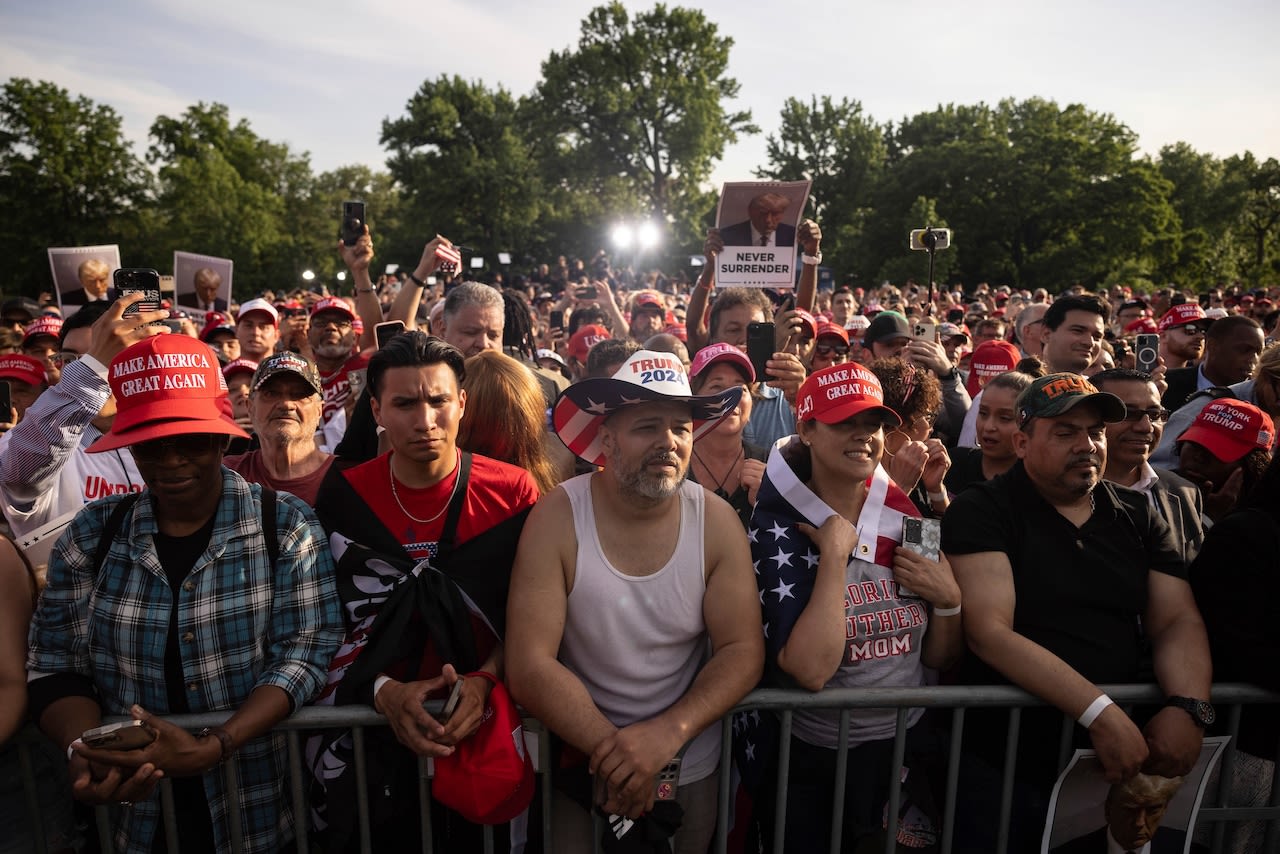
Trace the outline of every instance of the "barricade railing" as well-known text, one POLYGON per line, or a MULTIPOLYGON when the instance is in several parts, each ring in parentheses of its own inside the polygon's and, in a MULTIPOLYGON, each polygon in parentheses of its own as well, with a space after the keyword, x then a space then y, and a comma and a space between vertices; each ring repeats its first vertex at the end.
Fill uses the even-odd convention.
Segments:
MULTIPOLYGON (((754 712, 777 715, 781 727, 774 791, 774 839, 764 841, 766 851, 782 854, 786 813, 792 719, 796 711, 836 710, 840 721, 833 800, 831 852, 841 852, 845 771, 848 759, 848 727, 853 711, 870 709, 897 709, 897 720, 888 782, 890 829, 885 835, 885 854, 895 851, 896 834, 891 831, 903 797, 900 771, 906 752, 907 720, 909 709, 952 710, 947 750, 940 851, 949 854, 954 840, 957 791, 966 709, 1007 709, 1010 714, 1000 802, 997 854, 1007 854, 1021 709, 1045 705, 1027 693, 1009 686, 930 686, 910 688, 830 689, 815 693, 796 690, 759 690, 751 693, 723 719, 717 825, 713 852, 727 854, 732 775, 727 773, 733 748, 735 715, 754 712)), ((1267 821, 1265 851, 1275 851, 1280 843, 1280 762, 1276 762, 1268 806, 1232 806, 1228 799, 1242 714, 1246 707, 1279 705, 1280 695, 1246 684, 1215 684, 1211 696, 1220 716, 1225 715, 1230 740, 1223 754, 1217 790, 1207 792, 1196 823, 1212 827, 1211 852, 1231 852, 1236 825, 1245 821, 1267 821)), ((358 817, 362 853, 372 851, 366 778, 365 729, 387 727, 386 719, 367 706, 305 707, 275 727, 286 737, 290 783, 289 790, 298 829, 296 851, 310 854, 311 847, 305 831, 309 817, 302 740, 307 732, 350 727, 353 733, 358 817)), ((540 812, 543 852, 552 852, 551 746, 549 733, 535 719, 525 718, 526 730, 536 738, 541 797, 530 809, 540 812)), ((25 799, 36 828, 43 827, 30 753, 31 742, 42 737, 30 728, 17 738, 25 799)), ((1109 685, 1100 687, 1120 706, 1163 702, 1163 694, 1155 685, 1109 685)), ((427 760, 419 758, 419 801, 423 851, 432 854, 430 780, 427 760)), ((181 850, 170 781, 161 780, 162 831, 172 854, 181 850)), ((170 715, 166 720, 191 731, 224 723, 229 713, 170 715)), ((1058 753, 1060 770, 1070 757, 1074 721, 1064 715, 1058 753)), ((103 851, 113 851, 107 807, 95 809, 96 824, 103 851)), ((242 852, 237 797, 229 796, 232 851, 242 852)), ((222 766, 229 795, 237 791, 235 757, 222 766)), ((493 828, 484 828, 485 854, 494 851, 493 828)), ((48 850, 39 832, 35 837, 36 854, 48 850)))

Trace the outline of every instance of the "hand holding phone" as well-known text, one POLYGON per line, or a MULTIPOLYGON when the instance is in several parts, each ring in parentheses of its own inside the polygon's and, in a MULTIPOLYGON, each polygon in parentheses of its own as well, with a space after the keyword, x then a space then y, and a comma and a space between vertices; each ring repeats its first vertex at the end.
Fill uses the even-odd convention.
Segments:
MULTIPOLYGON (((937 519, 927 519, 915 517, 903 517, 901 547, 934 561, 938 561, 940 554, 941 530, 941 521, 937 519)), ((916 594, 899 584, 898 586, 899 596, 903 598, 919 598, 916 594)))
POLYGON ((446 723, 452 717, 458 706, 460 701, 464 677, 459 677, 453 685, 450 695, 440 713, 435 715, 436 720, 442 724, 446 723))
POLYGON ((375 336, 378 349, 382 349, 394 337, 405 331, 405 325, 403 321, 396 320, 380 323, 375 326, 375 336))
POLYGON ((158 271, 146 268, 120 268, 113 272, 113 285, 117 299, 133 293, 143 293, 145 298, 124 308, 123 316, 127 317, 136 315, 143 311, 153 311, 161 309, 161 291, 158 271))
POLYGON ((1136 370, 1147 373, 1154 371, 1158 363, 1159 338, 1158 334, 1140 334, 1136 336, 1135 357, 1135 364, 1136 370))
POLYGON ((775 344, 775 328, 773 322, 752 322, 748 324, 747 337, 747 351, 758 381, 764 382, 766 378, 766 364, 773 356, 775 344))
POLYGON ((359 239, 363 235, 365 224, 365 203, 360 201, 344 201, 342 208, 342 219, 340 229, 340 236, 343 243, 348 247, 355 246, 359 239))
POLYGON ((117 751, 141 749, 156 740, 156 733, 140 720, 129 720, 105 725, 85 731, 81 737, 82 742, 90 748, 117 751))

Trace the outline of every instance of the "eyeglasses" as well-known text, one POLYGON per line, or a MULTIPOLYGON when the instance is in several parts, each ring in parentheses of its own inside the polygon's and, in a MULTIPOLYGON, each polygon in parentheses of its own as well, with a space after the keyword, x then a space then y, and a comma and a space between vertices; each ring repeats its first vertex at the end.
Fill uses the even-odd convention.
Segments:
POLYGON ((63 351, 55 354, 52 358, 55 363, 61 366, 67 365, 75 361, 80 358, 82 354, 67 351, 63 351))
POLYGON ((208 455, 224 441, 224 437, 216 434, 198 433, 172 436, 139 443, 130 446, 130 450, 135 459, 152 462, 160 460, 172 453, 188 460, 208 455))
POLYGON ((1128 409, 1122 421, 1131 422, 1138 422, 1144 417, 1149 418, 1152 424, 1160 424, 1166 422, 1169 418, 1171 414, 1169 410, 1161 408, 1152 408, 1148 409, 1128 409))
POLYGON ((816 353, 823 356, 829 356, 833 354, 842 356, 847 355, 850 349, 848 345, 838 344, 829 344, 821 343, 816 345, 816 353))
POLYGON ((1178 328, 1182 330, 1185 334, 1193 336, 1205 334, 1207 330, 1205 326, 1193 323, 1184 325, 1178 328))

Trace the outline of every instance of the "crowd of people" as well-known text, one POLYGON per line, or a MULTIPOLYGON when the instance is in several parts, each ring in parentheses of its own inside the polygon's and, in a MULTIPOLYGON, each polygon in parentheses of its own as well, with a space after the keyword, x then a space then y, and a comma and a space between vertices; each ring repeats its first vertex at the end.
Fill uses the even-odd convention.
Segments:
MULTIPOLYGON (((185 850, 279 852, 305 834, 321 852, 358 849, 354 786, 367 786, 375 850, 417 850, 419 757, 448 769, 509 695, 552 732, 552 850, 590 852, 594 809, 614 842, 644 838, 682 854, 706 854, 715 831, 720 777, 734 773, 733 851, 829 849, 836 790, 843 791, 843 845, 938 845, 949 726, 939 710, 908 710, 902 810, 886 815, 896 710, 798 711, 785 734, 773 712, 733 715, 734 769, 720 766, 721 721, 752 689, 1015 684, 1048 704, 1022 714, 1009 851, 1037 851, 1058 763, 1063 714, 1076 721, 1072 741, 1096 751, 1108 781, 1159 787, 1190 772, 1216 719, 1209 688, 1215 678, 1278 688, 1268 654, 1280 645, 1273 610, 1280 528, 1274 420, 1280 413, 1277 289, 1043 291, 981 284, 969 291, 915 284, 817 289, 822 230, 807 220, 794 233, 805 260, 794 290, 716 288, 715 260, 728 241, 711 229, 697 281, 612 270, 606 256, 543 265, 523 276, 466 281, 449 266, 451 240, 433 236, 413 269, 372 279, 373 236, 338 246, 355 294, 265 293, 187 323, 181 306, 137 311, 138 294, 89 302, 66 315, 21 297, 0 304, 0 370, 11 404, 0 416, 0 490, 7 536, 1 540, 0 785, 5 792, 0 850, 25 850, 42 833, 52 850, 81 850, 85 805, 107 805, 117 851, 167 851, 158 784, 168 778, 185 850), (308 747, 310 813, 294 815, 280 720, 309 704, 373 706, 389 726, 366 734, 367 770, 355 775, 351 733, 317 734, 308 747), (22 800, 15 736, 29 721, 45 736, 34 751, 44 827, 33 827, 22 800), (1098 685, 1154 681, 1168 700, 1152 708, 1121 708, 1098 685), (87 732, 121 715, 142 733, 128 750, 101 743, 87 732), (184 713, 225 712, 223 724, 191 734, 164 717, 184 713), (748 328, 772 323, 772 355, 749 357, 748 328), (773 786, 782 772, 789 780, 783 818, 773 786), (238 785, 228 790, 221 765, 235 755, 238 785)), ((971 710, 965 722, 954 851, 994 851, 1008 721, 1004 710, 971 710)), ((1234 804, 1268 804, 1280 718, 1248 708, 1239 739, 1234 804)), ((429 826, 441 851, 479 851, 479 818, 437 798, 429 826)), ((536 850, 538 816, 521 815, 499 839, 503 850, 536 850)), ((1237 851, 1262 850, 1257 822, 1239 828, 1237 851)), ((1149 851, 1114 834, 1097 830, 1113 850, 1149 851)))

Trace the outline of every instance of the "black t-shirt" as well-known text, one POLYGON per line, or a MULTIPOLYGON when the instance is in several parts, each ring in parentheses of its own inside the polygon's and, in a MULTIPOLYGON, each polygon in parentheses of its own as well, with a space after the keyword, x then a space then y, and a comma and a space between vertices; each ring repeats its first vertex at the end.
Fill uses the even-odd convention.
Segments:
POLYGON ((951 453, 951 465, 944 479, 945 488, 953 495, 958 495, 974 484, 983 482, 987 480, 983 471, 982 462, 983 458, 981 450, 977 448, 956 448, 951 453))

